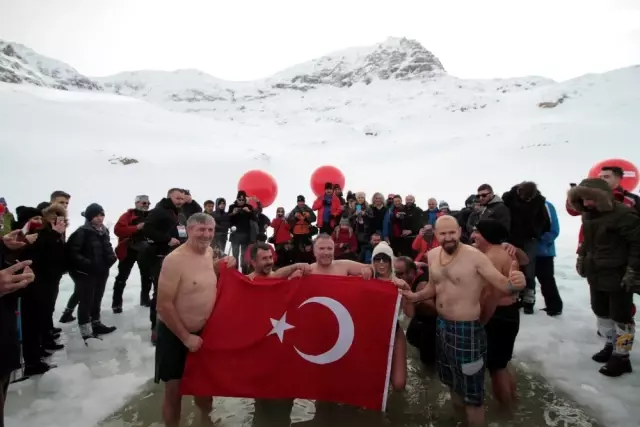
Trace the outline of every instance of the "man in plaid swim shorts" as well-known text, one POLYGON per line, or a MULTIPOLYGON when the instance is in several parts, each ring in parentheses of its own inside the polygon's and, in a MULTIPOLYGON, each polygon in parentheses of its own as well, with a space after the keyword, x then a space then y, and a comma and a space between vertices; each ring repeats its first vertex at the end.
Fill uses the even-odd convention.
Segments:
POLYGON ((507 277, 500 273, 486 255, 471 246, 460 244, 461 229, 453 216, 442 216, 436 222, 436 235, 441 246, 428 252, 428 261, 430 268, 429 284, 421 291, 414 293, 409 289, 403 289, 402 293, 407 299, 416 303, 435 298, 435 305, 438 312, 436 345, 438 369, 440 380, 450 388, 454 404, 465 408, 468 426, 484 426, 484 375, 487 341, 484 329, 480 322, 481 308, 481 297, 485 286, 492 286, 505 293, 514 293, 525 287, 525 277, 519 270, 516 263, 507 277))

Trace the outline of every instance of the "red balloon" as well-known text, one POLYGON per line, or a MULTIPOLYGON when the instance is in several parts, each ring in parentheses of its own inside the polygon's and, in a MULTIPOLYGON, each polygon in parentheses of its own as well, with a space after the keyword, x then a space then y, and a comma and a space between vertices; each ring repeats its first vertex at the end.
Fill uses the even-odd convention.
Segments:
POLYGON ((634 191, 640 182, 640 174, 638 168, 632 163, 623 159, 609 159, 597 163, 591 169, 588 176, 591 178, 597 178, 601 171, 602 167, 607 166, 618 166, 624 171, 624 175, 620 183, 621 187, 628 191, 634 191))
POLYGON ((316 169, 311 176, 310 182, 311 188, 316 197, 323 195, 325 191, 325 185, 328 181, 334 185, 339 185, 341 189, 344 189, 345 183, 345 178, 343 173, 337 168, 333 166, 325 165, 327 166, 322 166, 316 169))
MULTIPOLYGON (((253 197, 260 201, 264 209, 274 203, 278 193, 278 187, 275 178, 266 172, 259 170, 250 170, 241 177, 238 183, 238 191, 242 190, 246 192, 248 198, 253 197)), ((255 201, 249 200, 250 204, 255 207, 257 207, 255 201)))

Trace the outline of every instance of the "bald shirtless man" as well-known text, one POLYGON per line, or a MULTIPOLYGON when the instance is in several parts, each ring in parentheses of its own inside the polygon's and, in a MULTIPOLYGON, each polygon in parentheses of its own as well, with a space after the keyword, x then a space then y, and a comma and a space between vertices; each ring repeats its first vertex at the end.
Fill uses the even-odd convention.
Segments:
POLYGON ((513 293, 525 288, 525 277, 518 269, 517 263, 513 263, 507 277, 498 271, 487 257, 475 248, 460 243, 461 230, 455 218, 450 216, 441 216, 436 222, 436 233, 440 246, 427 253, 430 270, 429 282, 424 289, 415 293, 406 288, 401 292, 410 300, 416 302, 435 298, 438 315, 437 324, 437 360, 439 375, 442 382, 451 388, 453 402, 464 404, 468 426, 484 426, 484 372, 487 343, 485 331, 480 321, 481 309, 480 301, 485 281, 505 293, 513 293))
MULTIPOLYGON (((519 306, 516 295, 503 293, 488 285, 482 305, 482 322, 485 326, 488 347, 486 364, 492 380, 492 389, 495 397, 502 405, 509 406, 515 403, 517 397, 515 375, 509 368, 509 363, 512 359, 515 341, 519 330, 520 321, 519 312, 519 306)), ((520 249, 510 247, 506 251, 503 244, 509 236, 509 231, 501 222, 491 219, 483 219, 476 224, 471 236, 474 242, 474 246, 488 257, 496 268, 505 276, 509 275, 513 261, 517 261, 519 266, 525 265, 529 262, 525 252, 520 249)))
POLYGON ((273 253, 270 246, 265 243, 258 242, 251 246, 249 262, 255 271, 246 276, 251 279, 260 278, 283 278, 287 277, 291 279, 295 277, 310 273, 310 265, 305 263, 299 263, 281 268, 274 272, 273 269, 274 264, 273 257, 273 253))
MULTIPOLYGON (((203 343, 199 335, 212 312, 216 297, 218 268, 220 262, 226 262, 231 269, 236 265, 234 257, 227 257, 217 261, 213 261, 213 251, 210 246, 215 232, 215 221, 209 214, 198 213, 191 216, 187 222, 187 241, 165 257, 159 277, 157 307, 158 311, 155 382, 165 382, 165 393, 162 413, 165 426, 175 427, 179 425, 181 410, 180 382, 182 377, 188 353, 198 351, 203 343)), ((197 396, 194 401, 201 412, 203 425, 211 425, 210 413, 212 409, 212 397, 197 396)))

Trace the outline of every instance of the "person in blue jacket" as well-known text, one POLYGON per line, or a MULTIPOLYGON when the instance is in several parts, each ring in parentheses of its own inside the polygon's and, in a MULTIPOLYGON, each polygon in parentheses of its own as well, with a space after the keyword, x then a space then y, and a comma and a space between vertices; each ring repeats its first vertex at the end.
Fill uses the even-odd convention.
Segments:
POLYGON ((546 306, 543 310, 550 316, 557 316, 561 314, 563 309, 563 302, 558 290, 555 278, 554 269, 554 259, 556 255, 555 240, 559 236, 560 228, 555 206, 547 200, 545 202, 547 211, 551 224, 550 231, 544 233, 541 237, 538 243, 535 272, 537 280, 540 284, 541 292, 545 301, 546 306))

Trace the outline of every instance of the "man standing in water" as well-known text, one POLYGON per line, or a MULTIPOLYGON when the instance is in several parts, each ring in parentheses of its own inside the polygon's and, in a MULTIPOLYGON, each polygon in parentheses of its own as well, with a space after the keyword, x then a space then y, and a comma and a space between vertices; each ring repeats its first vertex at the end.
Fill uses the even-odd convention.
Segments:
MULTIPOLYGON (((487 285, 485 290, 486 294, 482 302, 482 318, 485 325, 488 346, 486 363, 491 377, 494 396, 501 404, 508 406, 514 403, 516 399, 516 387, 515 376, 508 366, 512 358, 515 341, 519 330, 520 321, 519 306, 516 296, 498 291, 487 285)), ((475 247, 487 256, 496 268, 505 276, 509 275, 514 259, 522 266, 528 264, 528 258, 522 249, 513 248, 513 258, 502 246, 509 236, 509 231, 501 222, 491 219, 483 219, 477 223, 471 235, 475 247)))
POLYGON ((525 277, 518 269, 517 261, 512 263, 508 278, 501 274, 487 257, 475 248, 460 243, 461 230, 455 218, 450 216, 441 216, 436 222, 436 234, 441 246, 432 250, 428 254, 430 277, 428 285, 421 291, 414 293, 407 286, 403 291, 404 296, 414 302, 435 298, 438 315, 437 324, 437 359, 439 375, 442 382, 451 388, 454 403, 463 404, 465 408, 467 421, 470 426, 484 426, 484 371, 487 348, 487 340, 484 328, 480 321, 481 308, 480 299, 486 281, 506 294, 520 291, 525 285, 525 277))
MULTIPOLYGON (((180 383, 183 373, 188 353, 198 351, 203 343, 199 335, 211 313, 216 299, 218 262, 226 262, 231 269, 235 264, 235 258, 224 258, 216 262, 213 261, 213 251, 210 246, 215 234, 215 222, 210 215, 203 213, 195 213, 187 221, 187 241, 164 258, 158 282, 157 309, 158 313, 155 382, 165 381, 165 393, 162 414, 166 427, 177 427, 180 421, 181 409, 180 383)), ((203 425, 212 425, 209 415, 212 410, 212 397, 196 396, 195 403, 201 412, 203 425)))

